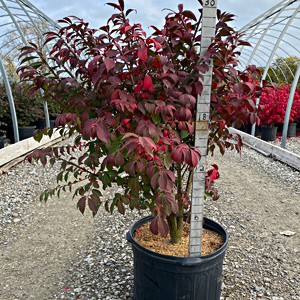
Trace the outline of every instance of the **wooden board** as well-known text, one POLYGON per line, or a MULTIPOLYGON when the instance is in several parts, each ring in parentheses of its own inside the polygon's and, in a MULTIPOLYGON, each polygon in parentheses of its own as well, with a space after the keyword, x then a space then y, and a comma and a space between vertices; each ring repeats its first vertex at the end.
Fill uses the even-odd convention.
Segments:
POLYGON ((300 171, 300 156, 278 146, 274 145, 241 131, 234 128, 229 128, 230 133, 235 133, 239 134, 242 138, 243 143, 258 151, 266 156, 269 156, 274 158, 300 171))
POLYGON ((60 138, 61 137, 58 131, 55 131, 50 139, 47 135, 43 137, 40 143, 36 141, 35 141, 33 137, 26 139, 14 144, 8 146, 4 148, 0 149, 0 166, 2 166, 17 158, 21 157, 37 148, 41 147, 46 144, 50 142, 52 142, 60 138))

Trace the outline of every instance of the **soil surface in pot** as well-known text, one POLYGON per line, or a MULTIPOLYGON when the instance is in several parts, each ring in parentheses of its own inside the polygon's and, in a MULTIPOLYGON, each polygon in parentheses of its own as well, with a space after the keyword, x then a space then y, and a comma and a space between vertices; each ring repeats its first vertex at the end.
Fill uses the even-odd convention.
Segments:
MULTIPOLYGON (((143 247, 154 252, 171 256, 186 257, 188 256, 189 248, 189 236, 190 226, 188 223, 184 223, 182 242, 178 244, 171 243, 169 233, 167 237, 163 237, 161 234, 155 235, 149 230, 150 223, 146 223, 139 228, 133 235, 134 239, 143 247)), ((206 255, 214 252, 218 250, 224 243, 224 238, 217 233, 203 228, 202 237, 201 255, 206 255)))

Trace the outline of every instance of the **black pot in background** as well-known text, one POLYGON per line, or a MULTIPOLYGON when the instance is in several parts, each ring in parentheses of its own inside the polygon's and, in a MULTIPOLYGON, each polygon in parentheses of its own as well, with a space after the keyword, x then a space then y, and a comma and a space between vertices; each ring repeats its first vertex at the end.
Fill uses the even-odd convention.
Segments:
MULTIPOLYGON (((256 125, 255 128, 255 135, 253 136, 257 137, 261 132, 261 126, 256 125)), ((246 133, 251 135, 252 128, 252 124, 246 124, 246 133)))
MULTIPOLYGON (((35 126, 30 126, 26 127, 18 127, 19 133, 19 139, 20 141, 28 138, 33 137, 33 134, 36 128, 35 126)), ((8 137, 11 141, 11 143, 15 143, 14 135, 13 131, 13 127, 14 126, 10 125, 7 133, 8 137)))
MULTIPOLYGON (((287 137, 295 137, 296 135, 296 129, 297 125, 296 121, 295 123, 293 123, 292 122, 288 124, 287 137)), ((284 124, 282 123, 278 123, 274 125, 277 127, 278 127, 277 133, 278 132, 282 133, 283 132, 283 128, 284 124)))
MULTIPOLYGON (((36 129, 43 129, 47 127, 46 124, 46 120, 37 120, 36 123, 36 129)), ((50 127, 53 128, 55 127, 55 119, 50 119, 50 127)))
POLYGON ((4 148, 4 144, 6 137, 6 135, 0 135, 0 149, 3 148, 4 148))
POLYGON ((28 138, 33 137, 34 132, 36 128, 34 127, 36 126, 32 126, 28 127, 19 127, 19 137, 20 141, 28 138))
POLYGON ((288 137, 295 137, 296 135, 296 131, 297 123, 289 123, 288 127, 287 136, 288 137))
POLYGON ((261 139, 265 141, 274 141, 276 140, 276 136, 278 127, 273 126, 271 127, 268 125, 262 125, 261 128, 261 139))
POLYGON ((40 119, 35 122, 36 129, 42 129, 46 128, 46 120, 45 120, 40 119))
POLYGON ((221 293, 221 283, 223 261, 228 244, 229 234, 221 225, 205 217, 204 228, 217 232, 225 239, 224 245, 214 253, 196 258, 190 257, 178 257, 165 255, 153 252, 139 245, 133 238, 134 232, 142 225, 152 220, 154 216, 147 216, 134 223, 127 234, 127 239, 132 245, 134 257, 134 300, 164 300, 168 299, 177 300, 181 299, 198 300, 219 300, 221 293))

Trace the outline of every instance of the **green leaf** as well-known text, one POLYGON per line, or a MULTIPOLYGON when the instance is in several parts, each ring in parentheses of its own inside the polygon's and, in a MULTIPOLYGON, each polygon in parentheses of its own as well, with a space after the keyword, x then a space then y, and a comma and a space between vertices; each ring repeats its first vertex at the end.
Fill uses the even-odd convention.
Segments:
POLYGON ((140 186, 139 182, 138 177, 133 177, 135 178, 131 178, 128 183, 128 185, 132 191, 138 192, 140 190, 140 186))
POLYGON ((154 114, 153 113, 152 119, 155 124, 157 124, 161 122, 161 116, 154 114))
POLYGON ((120 198, 119 201, 117 203, 117 207, 119 212, 123 215, 125 214, 125 207, 121 201, 120 202, 120 198))
POLYGON ((34 139, 38 142, 40 142, 43 136, 43 132, 41 131, 37 131, 34 136, 34 139))
POLYGON ((31 67, 34 67, 32 68, 37 69, 44 64, 43 63, 42 61, 38 61, 33 63, 32 62, 31 67))
POLYGON ((92 189, 92 194, 97 195, 95 196, 101 197, 102 196, 101 192, 97 189, 92 189))
POLYGON ((77 147, 78 147, 81 140, 81 136, 79 135, 75 138, 74 143, 77 147))
POLYGON ((173 163, 173 161, 171 157, 171 153, 169 152, 165 152, 164 156, 163 157, 164 164, 168 170, 169 169, 170 169, 173 163))
POLYGON ((185 139, 189 134, 187 130, 185 129, 181 131, 180 134, 182 139, 185 139))
POLYGON ((26 62, 31 60, 39 58, 38 56, 29 56, 25 57, 21 62, 20 65, 21 65, 26 62))
POLYGON ((63 180, 63 175, 64 171, 60 171, 62 172, 58 173, 57 178, 56 176, 57 184, 58 182, 63 180))
POLYGON ((82 196, 83 195, 85 191, 83 187, 80 187, 78 192, 80 193, 78 194, 82 196))
POLYGON ((64 177, 65 182, 67 182, 68 178, 69 172, 66 172, 65 176, 64 177))

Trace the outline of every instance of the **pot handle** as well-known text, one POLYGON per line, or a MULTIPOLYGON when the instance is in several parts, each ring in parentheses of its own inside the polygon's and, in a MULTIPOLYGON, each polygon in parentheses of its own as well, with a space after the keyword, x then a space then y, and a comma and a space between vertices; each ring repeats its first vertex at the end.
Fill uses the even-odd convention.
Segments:
POLYGON ((180 264, 184 266, 193 266, 193 265, 202 263, 203 259, 199 257, 191 257, 186 261, 181 261, 180 264))

